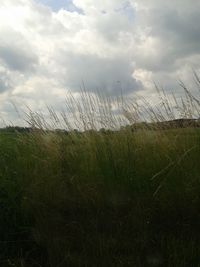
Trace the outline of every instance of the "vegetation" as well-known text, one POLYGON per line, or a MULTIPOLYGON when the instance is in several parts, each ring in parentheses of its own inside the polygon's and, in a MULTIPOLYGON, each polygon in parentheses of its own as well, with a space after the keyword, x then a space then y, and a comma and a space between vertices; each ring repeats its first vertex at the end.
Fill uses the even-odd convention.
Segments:
POLYGON ((198 119, 200 108, 198 99, 185 88, 185 97, 179 100, 173 96, 170 101, 164 92, 160 94, 159 107, 145 102, 141 104, 123 100, 116 102, 122 113, 114 116, 108 97, 92 98, 83 92, 80 103, 70 97, 67 102, 68 111, 59 116, 49 108, 51 124, 44 120, 40 114, 29 112, 26 117, 30 127, 24 130, 12 128, 0 131, 0 244, 0 266, 28 267, 39 266, 46 267, 85 266, 142 266, 200 266, 200 131, 198 119), (61 121, 65 122, 65 130, 53 130, 61 121), (184 118, 181 123, 177 118, 184 118), (73 121, 71 118, 68 114, 73 114, 73 121))

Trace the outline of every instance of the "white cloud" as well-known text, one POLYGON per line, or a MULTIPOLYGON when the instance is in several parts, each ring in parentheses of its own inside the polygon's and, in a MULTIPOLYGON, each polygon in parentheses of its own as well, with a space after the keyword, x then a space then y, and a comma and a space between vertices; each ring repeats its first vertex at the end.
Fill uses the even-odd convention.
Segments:
MULTIPOLYGON (((113 95, 119 94, 119 80, 123 87, 124 95, 133 92, 147 95, 152 93, 151 85, 154 80, 165 86, 177 90, 176 79, 183 78, 189 83, 191 82, 191 69, 200 70, 199 58, 200 54, 200 34, 199 27, 200 21, 198 12, 200 5, 199 1, 179 0, 173 2, 156 0, 74 0, 73 5, 82 10, 82 13, 61 9, 55 12, 41 2, 32 0, 1 0, 0 7, 0 100, 5 102, 14 99, 18 102, 26 102, 34 109, 45 107, 45 103, 50 103, 58 110, 68 88, 73 92, 78 91, 83 80, 87 90, 91 92, 97 89, 107 90, 113 95)), ((6 117, 15 118, 12 109, 2 104, 0 110, 6 117)))
POLYGON ((121 0, 100 0, 93 1, 93 0, 75 0, 73 1, 76 6, 80 8, 87 14, 95 14, 103 12, 101 11, 113 12, 113 10, 123 7, 124 3, 128 2, 127 1, 121 0))

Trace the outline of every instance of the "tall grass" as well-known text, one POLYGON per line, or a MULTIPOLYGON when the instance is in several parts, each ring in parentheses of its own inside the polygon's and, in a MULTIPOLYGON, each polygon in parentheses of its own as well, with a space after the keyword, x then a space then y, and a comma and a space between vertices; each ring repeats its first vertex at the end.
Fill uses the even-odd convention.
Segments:
POLYGON ((26 115, 26 120, 32 128, 31 133, 0 133, 0 202, 1 208, 0 229, 1 239, 0 262, 2 266, 37 266, 48 267, 84 266, 200 266, 200 215, 199 211, 200 203, 200 128, 185 124, 183 129, 176 122, 173 127, 161 127, 160 122, 182 118, 199 118, 200 103, 197 97, 191 94, 185 86, 181 84, 185 95, 178 100, 174 95, 169 96, 163 91, 158 91, 159 101, 157 105, 151 104, 146 99, 141 99, 137 102, 122 97, 113 99, 100 95, 96 96, 88 94, 83 90, 80 99, 75 99, 71 94, 66 100, 66 111, 58 114, 48 107, 49 119, 45 119, 40 113, 29 111, 26 115), (63 128, 68 131, 55 131, 56 128, 63 128))

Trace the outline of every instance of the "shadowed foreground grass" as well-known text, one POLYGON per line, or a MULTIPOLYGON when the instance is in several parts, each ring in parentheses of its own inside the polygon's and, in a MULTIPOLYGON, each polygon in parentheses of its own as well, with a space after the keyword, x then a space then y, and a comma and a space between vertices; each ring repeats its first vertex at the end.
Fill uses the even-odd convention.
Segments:
POLYGON ((85 266, 142 266, 200 266, 200 128, 187 127, 162 130, 152 130, 143 128, 133 131, 131 127, 124 127, 117 131, 106 131, 88 130, 83 132, 71 131, 67 133, 40 130, 35 129, 29 133, 0 133, 0 142, 0 266, 28 267, 39 266, 45 267, 85 266))

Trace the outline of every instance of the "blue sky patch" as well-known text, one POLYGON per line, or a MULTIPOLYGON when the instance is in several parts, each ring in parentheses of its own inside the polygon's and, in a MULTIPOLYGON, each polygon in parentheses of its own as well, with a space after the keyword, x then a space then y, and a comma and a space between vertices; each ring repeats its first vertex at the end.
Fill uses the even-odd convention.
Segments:
POLYGON ((57 12, 58 10, 63 9, 67 10, 71 12, 77 12, 82 14, 83 12, 82 10, 77 7, 73 4, 72 0, 36 0, 37 2, 47 6, 51 8, 52 10, 57 12))
POLYGON ((119 13, 123 13, 124 14, 131 20, 133 20, 135 16, 135 11, 133 7, 131 5, 129 1, 125 1, 127 2, 124 2, 122 6, 118 8, 115 9, 115 12, 119 13))

